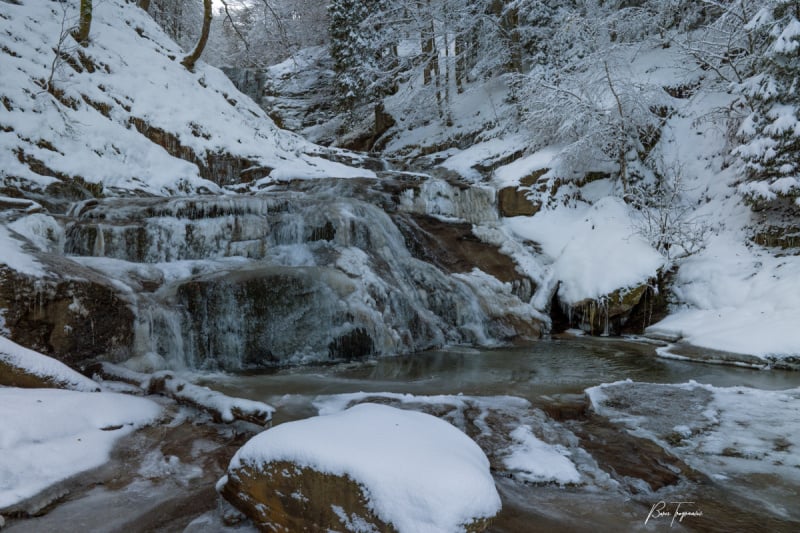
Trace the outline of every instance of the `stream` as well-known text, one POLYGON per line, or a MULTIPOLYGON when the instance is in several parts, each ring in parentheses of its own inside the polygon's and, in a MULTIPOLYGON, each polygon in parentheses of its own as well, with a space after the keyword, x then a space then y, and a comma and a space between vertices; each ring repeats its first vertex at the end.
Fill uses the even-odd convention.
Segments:
MULTIPOLYGON (((606 472, 635 461, 630 452, 640 446, 617 427, 610 433, 598 416, 575 416, 553 406, 579 404, 587 387, 628 379, 638 382, 685 383, 691 380, 720 387, 743 386, 769 391, 800 387, 800 373, 708 365, 656 358, 653 344, 631 340, 562 336, 528 345, 493 349, 451 348, 412 355, 379 358, 358 362, 286 368, 256 373, 193 373, 192 379, 227 394, 272 403, 277 409, 275 424, 316 415, 320 406, 352 393, 406 393, 418 398, 447 395, 480 401, 508 402, 504 417, 513 425, 516 416, 549 435, 584 434, 571 456, 587 481, 580 485, 529 484, 495 468, 495 479, 504 507, 492 524, 491 532, 566 531, 797 531, 800 524, 797 478, 754 473, 717 479, 708 475, 690 476, 656 491, 615 481, 606 472), (694 502, 691 508, 702 510, 703 517, 688 516, 682 521, 646 520, 651 507, 659 502, 694 502), (603 440, 601 454, 577 452, 589 441, 603 440), (509 396, 527 399, 530 408, 520 409, 509 396), (612 457, 595 462, 591 455, 612 457)), ((116 453, 113 461, 100 472, 81 477, 61 503, 41 517, 10 522, 4 532, 57 531, 251 531, 247 522, 236 524, 227 519, 211 487, 233 452, 248 436, 233 428, 180 420, 179 414, 167 430, 163 427, 141 432, 116 453), (165 460, 173 454, 180 459, 165 460)), ((491 459, 493 443, 481 442, 491 459)))

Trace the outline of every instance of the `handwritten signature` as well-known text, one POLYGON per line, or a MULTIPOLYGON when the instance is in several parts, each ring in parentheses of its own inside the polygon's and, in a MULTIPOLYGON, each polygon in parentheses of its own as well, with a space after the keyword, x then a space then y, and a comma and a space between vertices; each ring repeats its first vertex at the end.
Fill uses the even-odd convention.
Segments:
POLYGON ((670 527, 673 526, 676 520, 680 523, 687 517, 703 517, 703 512, 699 509, 689 507, 695 504, 695 502, 673 502, 659 501, 651 507, 650 511, 645 521, 645 525, 652 519, 670 518, 670 527))

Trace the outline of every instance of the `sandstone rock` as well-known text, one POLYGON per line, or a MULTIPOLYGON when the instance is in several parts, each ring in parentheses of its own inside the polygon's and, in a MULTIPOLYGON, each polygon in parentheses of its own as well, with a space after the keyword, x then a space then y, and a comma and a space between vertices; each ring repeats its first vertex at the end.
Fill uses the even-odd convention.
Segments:
POLYGON ((506 187, 499 190, 498 195, 498 208, 501 216, 505 217, 526 216, 533 216, 538 212, 541 206, 534 203, 527 196, 529 189, 517 187, 506 187))
POLYGON ((59 259, 51 271, 59 274, 51 274, 46 277, 36 277, 12 270, 6 266, 0 266, 0 308, 4 309, 4 322, 9 338, 20 344, 69 364, 101 355, 114 358, 125 354, 132 343, 134 316, 127 303, 121 299, 108 280, 90 270, 70 261, 59 259))
POLYGON ((369 508, 367 499, 361 486, 349 477, 329 474, 305 467, 300 467, 290 461, 273 461, 257 468, 244 468, 229 474, 221 490, 222 496, 236 507, 241 510, 263 531, 323 531, 331 529, 342 531, 348 530, 348 522, 356 517, 375 530, 382 532, 393 532, 397 530, 377 517, 369 508))
POLYGON ((473 532, 485 530, 500 504, 486 457, 475 442, 453 426, 432 416, 376 404, 361 404, 342 412, 284 424, 264 432, 250 440, 234 457, 218 488, 223 497, 246 514, 263 531, 373 530, 383 532, 446 531, 459 530, 473 532))

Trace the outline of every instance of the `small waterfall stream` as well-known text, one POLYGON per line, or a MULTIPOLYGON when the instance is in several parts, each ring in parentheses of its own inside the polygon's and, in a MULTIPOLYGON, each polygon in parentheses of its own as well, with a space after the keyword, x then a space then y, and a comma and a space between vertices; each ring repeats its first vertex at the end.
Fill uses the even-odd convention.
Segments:
MULTIPOLYGON (((460 187, 438 179, 402 175, 373 180, 331 180, 295 183, 255 193, 181 198, 137 198, 94 200, 74 206, 66 232, 65 253, 118 280, 117 270, 124 269, 144 290, 130 290, 137 321, 132 356, 156 365, 178 368, 232 368, 409 353, 450 344, 491 346, 518 336, 538 336, 548 320, 521 298, 517 288, 531 283, 503 283, 473 265, 448 271, 417 256, 407 247, 409 224, 402 233, 393 216, 434 216, 446 222, 490 223, 497 219, 494 190, 460 187)), ((444 250, 427 249, 425 258, 448 253, 444 250)))

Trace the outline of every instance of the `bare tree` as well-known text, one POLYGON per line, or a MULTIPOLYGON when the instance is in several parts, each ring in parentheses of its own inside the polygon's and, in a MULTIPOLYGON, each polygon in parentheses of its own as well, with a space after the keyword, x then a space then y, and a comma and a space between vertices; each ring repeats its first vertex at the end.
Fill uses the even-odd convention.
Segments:
POLYGON ((212 17, 212 0, 204 0, 204 5, 203 22, 201 35, 193 51, 184 58, 181 63, 189 70, 193 71, 196 62, 202 54, 208 40, 212 17))
POLYGON ((79 25, 77 29, 73 34, 73 36, 78 43, 85 47, 89 42, 89 37, 92 19, 92 0, 80 0, 80 12, 79 25))
POLYGON ((694 207, 687 199, 688 188, 685 183, 683 167, 677 164, 666 165, 662 162, 657 166, 661 169, 656 175, 654 181, 637 183, 630 188, 624 199, 636 210, 637 215, 635 221, 637 232, 644 238, 671 263, 695 254, 705 248, 707 238, 712 228, 706 219, 696 215, 694 207))

